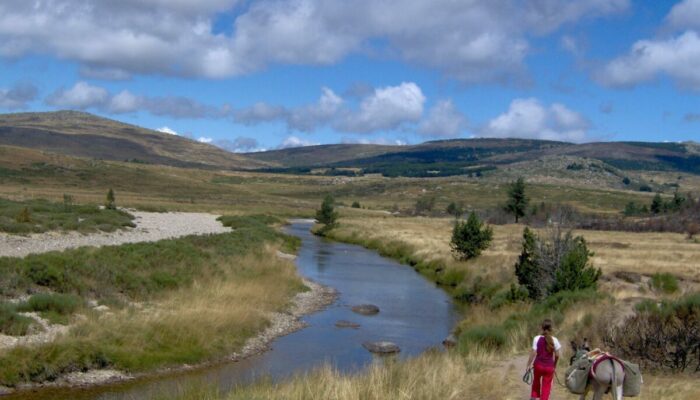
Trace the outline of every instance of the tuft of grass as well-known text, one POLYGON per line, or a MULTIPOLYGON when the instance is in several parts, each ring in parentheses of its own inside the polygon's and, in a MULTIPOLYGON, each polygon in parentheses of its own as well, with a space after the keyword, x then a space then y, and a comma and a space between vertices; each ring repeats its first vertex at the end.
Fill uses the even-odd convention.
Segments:
POLYGON ((653 289, 668 294, 676 293, 679 289, 679 283, 677 278, 673 275, 669 273, 656 273, 652 275, 650 283, 653 289))
POLYGON ((27 334, 32 326, 35 322, 34 319, 20 315, 12 304, 5 303, 0 303, 0 333, 12 336, 23 336, 27 334))
POLYGON ((83 300, 79 296, 67 294, 53 293, 41 293, 31 296, 27 301, 17 305, 17 310, 21 312, 36 312, 40 313, 42 317, 47 319, 52 323, 68 324, 70 316, 83 306, 83 300))

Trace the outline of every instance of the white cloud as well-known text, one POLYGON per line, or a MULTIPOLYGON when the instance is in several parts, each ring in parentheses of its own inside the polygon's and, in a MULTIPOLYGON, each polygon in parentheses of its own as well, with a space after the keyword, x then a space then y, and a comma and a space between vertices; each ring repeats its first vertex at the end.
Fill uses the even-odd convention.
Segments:
POLYGON ((284 118, 287 116, 288 112, 284 107, 271 105, 261 102, 259 102, 248 108, 233 110, 233 117, 236 122, 247 125, 253 125, 264 122, 269 122, 284 118))
POLYGON ((142 99, 127 90, 123 90, 116 95, 111 98, 109 102, 108 109, 111 113, 119 114, 120 113, 127 113, 137 111, 142 107, 142 99))
POLYGON ((508 111, 491 120, 482 128, 481 133, 485 137, 508 138, 521 138, 566 141, 581 142, 586 138, 586 134, 591 125, 585 117, 561 104, 555 103, 547 107, 534 98, 512 100, 508 111))
POLYGON ((104 88, 81 81, 76 83, 71 89, 60 88, 44 100, 46 104, 60 108, 87 109, 91 108, 111 114, 119 114, 140 111, 146 111, 154 115, 193 119, 210 118, 224 118, 230 114, 230 108, 226 105, 219 108, 201 103, 194 99, 178 96, 171 96, 153 97, 137 95, 125 90, 113 95, 104 88))
POLYGON ((529 51, 528 37, 550 33, 563 25, 575 23, 582 18, 613 14, 628 9, 629 0, 532 0, 475 0, 465 1, 443 0, 358 0, 350 2, 343 0, 209 0, 205 1, 169 0, 57 0, 47 1, 3 0, 0 4, 0 56, 17 57, 27 54, 46 54, 80 63, 83 77, 106 79, 126 79, 131 74, 158 74, 220 78, 250 73, 278 63, 288 64, 323 65, 336 63, 349 55, 370 51, 440 71, 446 75, 467 82, 500 81, 508 82, 521 80, 525 69, 523 62, 529 51), (231 33, 216 32, 215 25, 220 12, 236 15, 231 33))
POLYGON ((439 102, 431 108, 426 119, 421 122, 418 127, 417 132, 424 136, 435 137, 455 137, 460 135, 467 127, 467 119, 454 105, 451 100, 444 100, 439 102))
POLYGON ((223 149, 236 153, 249 152, 260 151, 259 144, 257 140, 253 138, 247 137, 238 137, 233 140, 222 139, 220 140, 215 140, 213 144, 223 149))
POLYGON ((285 138, 282 143, 277 147, 280 149, 291 148, 318 145, 319 143, 304 139, 302 139, 296 136, 290 136, 285 138))
POLYGON ((213 142, 214 140, 213 138, 209 137, 200 137, 196 140, 199 142, 209 144, 213 142))
POLYGON ((16 83, 13 87, 6 89, 0 89, 0 108, 10 109, 8 110, 24 109, 28 107, 28 103, 36 99, 38 92, 37 88, 32 83, 16 83))
POLYGON ((678 85, 695 90, 700 90, 700 40, 698 33, 691 31, 687 31, 680 35, 669 39, 647 40, 641 40, 635 43, 627 54, 617 58, 608 63, 597 75, 598 79, 603 83, 612 86, 631 86, 654 79, 658 76, 664 74, 674 79, 678 85))
POLYGON ((700 29, 700 0, 684 0, 673 6, 666 18, 666 22, 671 28, 680 29, 700 29))
POLYGON ((173 135, 179 135, 179 133, 172 129, 166 126, 162 126, 164 127, 157 128, 156 131, 173 135))
POLYGON ((416 122, 422 117, 424 103, 426 99, 420 88, 414 82, 404 82, 397 86, 391 86, 375 89, 374 93, 362 100, 358 112, 347 114, 344 119, 335 125, 336 129, 345 132, 365 133, 383 130, 394 130, 400 127, 404 122, 416 122))
POLYGON ((317 103, 312 105, 296 109, 289 113, 287 121, 290 128, 300 131, 307 132, 313 131, 319 126, 327 123, 333 119, 338 113, 343 105, 343 99, 337 95, 329 88, 323 87, 321 96, 317 103))
POLYGON ((46 103, 53 106, 63 108, 72 108, 83 109, 102 106, 108 102, 109 94, 107 90, 103 88, 91 85, 85 82, 79 81, 72 87, 68 89, 62 88, 57 90, 46 99, 46 103))

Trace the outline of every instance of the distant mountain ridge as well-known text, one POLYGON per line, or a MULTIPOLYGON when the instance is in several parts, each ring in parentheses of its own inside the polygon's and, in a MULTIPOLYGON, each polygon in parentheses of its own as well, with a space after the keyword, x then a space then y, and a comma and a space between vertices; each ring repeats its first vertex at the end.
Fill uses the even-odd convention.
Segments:
MULTIPOLYGON (((545 160, 569 160, 565 168, 575 170, 583 165, 594 165, 598 170, 615 169, 616 174, 626 170, 650 170, 675 171, 700 174, 700 143, 602 142, 578 144, 563 142, 528 139, 497 139, 491 138, 436 140, 414 145, 332 144, 292 148, 245 154, 232 153, 208 144, 96 116, 85 112, 60 111, 58 112, 2 114, 0 118, 0 145, 18 146, 72 156, 197 168, 242 169, 272 172, 309 173, 313 170, 326 169, 333 174, 378 173, 389 176, 427 177, 469 174, 478 175, 484 172, 537 162, 541 163, 545 160), (591 164, 587 160, 597 160, 591 164)), ((554 162, 551 168, 562 168, 559 162, 554 162)))
POLYGON ((53 152, 66 155, 120 161, 131 161, 184 167, 205 168, 245 169, 264 167, 267 163, 229 152, 214 146, 178 136, 152 130, 77 111, 60 111, 56 112, 0 114, 0 145, 18 146, 53 152))

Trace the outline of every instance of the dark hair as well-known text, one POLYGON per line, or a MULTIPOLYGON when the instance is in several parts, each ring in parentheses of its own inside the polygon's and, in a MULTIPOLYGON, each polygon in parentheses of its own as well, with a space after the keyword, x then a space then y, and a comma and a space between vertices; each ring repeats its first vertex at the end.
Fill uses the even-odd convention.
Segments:
POLYGON ((551 353, 555 351, 554 340, 552 334, 553 324, 550 319, 545 319, 542 323, 541 327, 543 335, 546 341, 546 350, 551 353))

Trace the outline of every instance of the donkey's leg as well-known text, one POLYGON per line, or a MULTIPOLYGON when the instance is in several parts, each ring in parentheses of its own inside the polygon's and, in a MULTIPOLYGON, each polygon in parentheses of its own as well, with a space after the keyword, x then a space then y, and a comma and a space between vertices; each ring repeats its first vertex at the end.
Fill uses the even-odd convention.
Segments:
POLYGON ((606 390, 608 387, 608 385, 602 384, 598 381, 594 381, 593 387, 594 391, 593 400, 602 400, 606 390))

